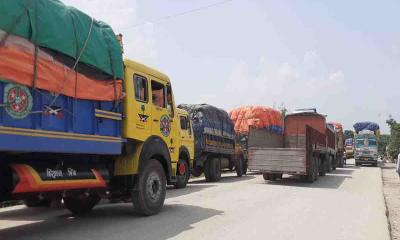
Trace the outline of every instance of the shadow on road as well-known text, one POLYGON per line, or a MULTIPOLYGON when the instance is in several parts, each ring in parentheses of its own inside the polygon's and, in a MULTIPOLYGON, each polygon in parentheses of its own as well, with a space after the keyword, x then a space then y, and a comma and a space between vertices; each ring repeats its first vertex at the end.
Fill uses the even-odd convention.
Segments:
POLYGON ((162 212, 157 215, 149 217, 142 217, 135 214, 130 204, 118 204, 114 205, 102 205, 97 207, 88 215, 81 217, 74 217, 65 210, 59 211, 57 216, 50 217, 47 219, 39 219, 35 216, 43 216, 43 209, 26 209, 0 214, 0 219, 19 221, 40 221, 31 224, 0 230, 0 239, 55 239, 59 240, 68 239, 94 239, 98 240, 105 239, 144 239, 148 240, 153 239, 157 240, 166 239, 173 237, 184 231, 191 229, 193 224, 215 216, 223 214, 223 212, 218 210, 189 205, 175 204, 171 204, 165 205, 162 212), (36 211, 40 211, 40 214, 35 215, 36 211))
POLYGON ((266 181, 267 184, 274 185, 291 186, 295 187, 314 188, 321 188, 336 189, 340 187, 344 181, 344 180, 348 178, 352 178, 352 173, 353 175, 354 170, 342 168, 327 174, 323 177, 319 176, 318 180, 312 183, 308 183, 303 180, 298 176, 294 176, 290 175, 285 177, 285 175, 282 180, 272 181, 266 181))
MULTIPOLYGON (((207 188, 215 187, 215 185, 209 184, 201 184, 203 185, 197 184, 190 184, 193 182, 189 182, 189 183, 186 188, 180 189, 176 189, 172 186, 168 186, 167 190, 168 189, 166 198, 173 198, 189 194, 201 191, 207 188)), ((205 183, 205 180, 204 182, 201 183, 205 183)))
MULTIPOLYGON (((244 181, 256 178, 256 176, 252 175, 245 175, 241 177, 237 177, 236 175, 232 176, 222 176, 220 181, 219 182, 211 183, 212 184, 230 183, 238 182, 243 181, 244 181)), ((201 184, 208 184, 210 183, 206 182, 204 178, 202 178, 197 180, 193 180, 188 184, 194 184, 192 185, 201 184)))

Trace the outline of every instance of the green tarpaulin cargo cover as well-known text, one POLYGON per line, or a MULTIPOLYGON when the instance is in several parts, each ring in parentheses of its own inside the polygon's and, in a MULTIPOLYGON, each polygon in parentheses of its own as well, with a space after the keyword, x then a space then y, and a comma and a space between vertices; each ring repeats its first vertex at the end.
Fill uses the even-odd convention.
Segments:
POLYGON ((110 76, 114 76, 119 79, 123 79, 123 64, 121 47, 111 27, 103 22, 97 21, 75 8, 67 6, 57 0, 0 0, 0 28, 10 33, 26 38, 42 47, 59 52, 76 60, 79 58, 79 62, 95 68, 110 76))

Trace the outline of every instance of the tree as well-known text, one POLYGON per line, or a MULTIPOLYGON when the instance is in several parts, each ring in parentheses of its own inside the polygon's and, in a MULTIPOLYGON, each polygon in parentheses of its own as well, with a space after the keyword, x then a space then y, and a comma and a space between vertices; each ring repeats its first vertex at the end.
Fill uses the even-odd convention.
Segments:
POLYGON ((345 139, 354 138, 354 132, 351 130, 345 130, 344 133, 345 139))
POLYGON ((383 134, 379 137, 378 152, 381 155, 385 155, 386 153, 386 147, 389 145, 391 136, 387 134, 383 134))
POLYGON ((391 157, 396 158, 399 153, 400 147, 400 124, 395 120, 394 120, 392 116, 389 116, 389 119, 386 121, 389 126, 391 130, 391 135, 388 147, 388 152, 391 157))

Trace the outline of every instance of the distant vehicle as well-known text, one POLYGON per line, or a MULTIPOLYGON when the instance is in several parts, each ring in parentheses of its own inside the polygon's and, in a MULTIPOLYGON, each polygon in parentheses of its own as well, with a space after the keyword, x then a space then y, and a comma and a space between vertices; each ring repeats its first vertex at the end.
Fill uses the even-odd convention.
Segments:
POLYGON ((341 168, 344 166, 344 162, 345 154, 344 155, 345 150, 344 143, 345 143, 344 136, 343 128, 342 124, 335 122, 329 122, 331 123, 327 123, 327 125, 334 129, 335 133, 336 145, 336 158, 333 159, 337 160, 332 164, 333 168, 334 170, 336 166, 341 168))
POLYGON ((349 138, 345 140, 345 153, 346 159, 354 158, 354 140, 353 138, 349 138))
MULTIPOLYGON (((242 150, 246 165, 248 158, 248 136, 250 128, 264 129, 267 131, 278 134, 282 134, 283 128, 283 120, 282 115, 280 111, 273 108, 268 107, 264 106, 244 106, 232 110, 228 113, 234 125, 236 136, 236 143, 239 143, 240 147, 242 150)), ((245 167, 247 170, 247 165, 245 167)))
POLYGON ((354 155, 355 161, 356 166, 363 164, 372 164, 373 166, 377 166, 378 156, 378 137, 380 133, 380 128, 377 123, 369 122, 358 122, 353 126, 356 133, 354 143, 355 151, 354 155))
POLYGON ((364 130, 355 136, 355 162, 356 166, 363 164, 372 164, 373 166, 377 166, 378 156, 378 141, 377 137, 374 133, 373 131, 365 130, 364 130))
POLYGON ((194 157, 193 168, 191 172, 193 176, 197 177, 204 173, 207 182, 218 182, 221 178, 221 170, 226 169, 235 170, 238 177, 240 177, 247 172, 247 162, 243 155, 240 145, 235 140, 235 133, 233 124, 227 112, 223 110, 207 104, 182 104, 178 107, 188 111, 191 119, 194 133, 194 157))
POLYGON ((335 133, 333 129, 327 127, 325 116, 317 113, 316 109, 302 109, 286 116, 284 122, 284 134, 275 134, 263 129, 250 129, 248 142, 249 148, 249 169, 261 172, 265 180, 272 180, 281 179, 283 174, 299 175, 308 182, 312 182, 318 179, 318 175, 323 176, 333 168, 333 163, 336 162, 335 133))

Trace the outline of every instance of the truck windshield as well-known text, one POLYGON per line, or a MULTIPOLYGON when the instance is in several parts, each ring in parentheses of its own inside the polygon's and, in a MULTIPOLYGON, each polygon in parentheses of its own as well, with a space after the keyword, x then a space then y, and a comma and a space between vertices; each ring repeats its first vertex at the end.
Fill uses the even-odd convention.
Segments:
POLYGON ((377 140, 375 139, 369 139, 369 143, 368 143, 370 147, 376 147, 377 145, 377 140))
POLYGON ((356 148, 361 148, 365 146, 364 141, 364 139, 357 139, 356 142, 356 148))

